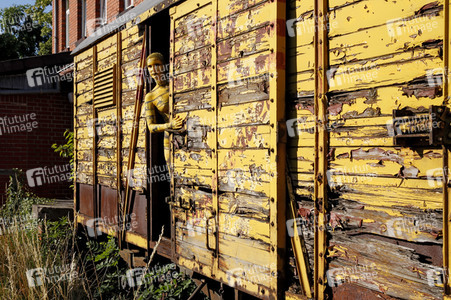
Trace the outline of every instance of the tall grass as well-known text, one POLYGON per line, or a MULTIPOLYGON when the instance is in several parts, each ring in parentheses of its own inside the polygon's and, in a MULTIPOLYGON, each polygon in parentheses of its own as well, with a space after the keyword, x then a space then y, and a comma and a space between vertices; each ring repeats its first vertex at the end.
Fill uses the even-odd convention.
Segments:
POLYGON ((23 221, 15 219, 7 226, 2 226, 3 233, 0 237, 0 248, 2 252, 0 256, 0 299, 86 299, 89 284, 84 277, 80 276, 67 280, 59 280, 64 276, 69 277, 69 273, 77 274, 80 272, 79 266, 80 258, 74 250, 75 240, 75 231, 65 230, 55 235, 56 231, 55 225, 44 222, 40 225, 41 230, 35 227, 35 223, 30 220, 23 221), (43 285, 31 287, 27 277, 27 271, 40 268, 48 271, 47 279, 41 278, 43 285))
MULTIPOLYGON (((193 281, 184 274, 170 280, 154 280, 168 274, 147 272, 146 278, 151 279, 149 286, 125 287, 120 284, 126 274, 128 267, 120 257, 118 247, 113 236, 103 240, 90 240, 85 232, 79 230, 68 218, 64 218, 57 222, 38 221, 31 217, 31 204, 49 201, 36 198, 30 193, 18 190, 17 186, 13 189, 9 189, 8 201, 0 211, 0 300, 47 299, 51 300, 56 299, 113 299, 117 300, 128 299, 187 299, 196 287, 193 281), (30 270, 38 269, 47 270, 46 276, 40 276, 42 272, 38 271, 36 277, 30 278, 30 270)), ((150 257, 147 269, 153 264, 154 255, 159 243, 150 257)))

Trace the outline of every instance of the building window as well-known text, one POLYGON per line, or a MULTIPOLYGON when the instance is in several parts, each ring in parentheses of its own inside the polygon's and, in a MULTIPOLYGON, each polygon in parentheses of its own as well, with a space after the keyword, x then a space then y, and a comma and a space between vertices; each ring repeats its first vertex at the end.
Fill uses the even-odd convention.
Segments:
POLYGON ((87 27, 86 12, 87 14, 86 7, 86 0, 81 0, 81 38, 86 37, 87 33, 87 27))
POLYGON ((100 18, 103 24, 106 24, 107 22, 107 0, 100 0, 100 18))
POLYGON ((69 38, 69 26, 70 22, 69 18, 70 14, 69 5, 69 0, 66 0, 65 3, 66 14, 65 31, 65 40, 66 48, 68 48, 70 47, 69 38))
POLYGON ((132 0, 124 0, 124 8, 126 9, 134 5, 134 1, 132 0))

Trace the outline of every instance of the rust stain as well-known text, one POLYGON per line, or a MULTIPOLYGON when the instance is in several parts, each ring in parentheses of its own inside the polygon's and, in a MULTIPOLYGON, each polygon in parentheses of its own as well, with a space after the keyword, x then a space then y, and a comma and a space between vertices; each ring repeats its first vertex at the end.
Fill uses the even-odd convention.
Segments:
POLYGON ((336 104, 330 105, 327 109, 329 113, 333 116, 335 116, 341 113, 343 104, 342 103, 338 103, 336 104))
POLYGON ((339 159, 345 159, 350 157, 350 154, 346 152, 346 153, 339 154, 336 158, 339 159))
POLYGON ((415 96, 417 99, 427 97, 431 99, 442 96, 442 90, 441 86, 431 86, 428 82, 428 78, 425 76, 411 81, 401 88, 403 92, 403 95, 410 97, 415 96))
POLYGON ((423 6, 417 11, 416 10, 415 15, 421 15, 426 13, 431 10, 436 10, 443 6, 437 1, 436 1, 429 3, 423 6))
POLYGON ((367 150, 363 150, 360 148, 356 150, 351 150, 351 159, 357 159, 368 160, 375 159, 373 160, 390 161, 395 162, 400 164, 404 164, 404 159, 397 154, 390 150, 385 151, 382 149, 377 147, 367 150))
POLYGON ((381 110, 378 106, 376 109, 370 107, 365 109, 364 112, 360 113, 360 114, 356 111, 351 111, 344 114, 343 117, 344 119, 357 118, 372 117, 376 117, 381 115, 381 110))

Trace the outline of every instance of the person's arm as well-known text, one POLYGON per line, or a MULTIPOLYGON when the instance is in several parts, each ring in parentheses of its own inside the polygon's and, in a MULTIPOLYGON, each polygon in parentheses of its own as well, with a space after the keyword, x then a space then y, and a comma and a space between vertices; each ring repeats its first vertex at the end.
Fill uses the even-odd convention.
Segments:
POLYGON ((156 123, 156 115, 155 107, 153 104, 149 94, 148 94, 145 99, 146 120, 147 126, 149 130, 151 133, 158 132, 169 131, 172 129, 177 129, 181 128, 183 121, 179 116, 176 116, 171 122, 160 124, 156 123))

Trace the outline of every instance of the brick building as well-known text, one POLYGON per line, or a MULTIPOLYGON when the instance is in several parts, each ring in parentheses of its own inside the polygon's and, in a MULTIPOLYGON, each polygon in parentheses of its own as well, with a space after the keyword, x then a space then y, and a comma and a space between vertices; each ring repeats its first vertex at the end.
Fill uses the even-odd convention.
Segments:
POLYGON ((145 0, 53 0, 53 52, 56 53, 64 51, 72 50, 82 41, 100 27, 112 22, 119 17, 125 12, 144 1, 145 0))
MULTIPOLYGON (((21 169, 25 172, 36 169, 30 189, 39 196, 53 198, 72 198, 72 191, 69 187, 70 183, 60 181, 53 183, 40 185, 51 170, 46 170, 47 174, 41 174, 39 168, 51 168, 56 166, 62 168, 67 164, 68 160, 61 157, 50 148, 53 143, 61 144, 65 142, 63 134, 66 129, 73 129, 73 116, 72 83, 60 78, 72 71, 71 64, 73 60, 69 53, 79 44, 98 29, 113 23, 125 13, 145 0, 54 0, 52 4, 53 22, 53 55, 0 62, 0 118, 14 122, 14 118, 33 117, 30 127, 36 121, 36 128, 21 130, 13 124, 8 128, 0 126, 0 203, 4 202, 6 185, 8 181, 8 170, 15 168, 21 169), (33 83, 28 82, 27 72, 39 68, 49 70, 53 68, 61 69, 67 65, 67 72, 52 83, 40 76, 56 76, 56 74, 34 74, 33 80, 37 86, 32 87, 33 83)), ((47 180, 52 176, 47 176, 47 180)))
POLYGON ((0 62, 0 203, 5 202, 5 187, 9 180, 8 172, 14 168, 21 169, 26 173, 25 181, 30 186, 30 190, 39 196, 59 199, 72 198, 73 192, 70 188, 71 183, 63 178, 71 172, 67 171, 69 160, 61 157, 50 148, 53 143, 62 144, 66 142, 63 136, 64 130, 73 128, 73 105, 72 92, 73 88, 72 73, 67 73, 62 78, 59 72, 62 68, 71 66, 73 59, 67 51, 57 54, 0 62))

